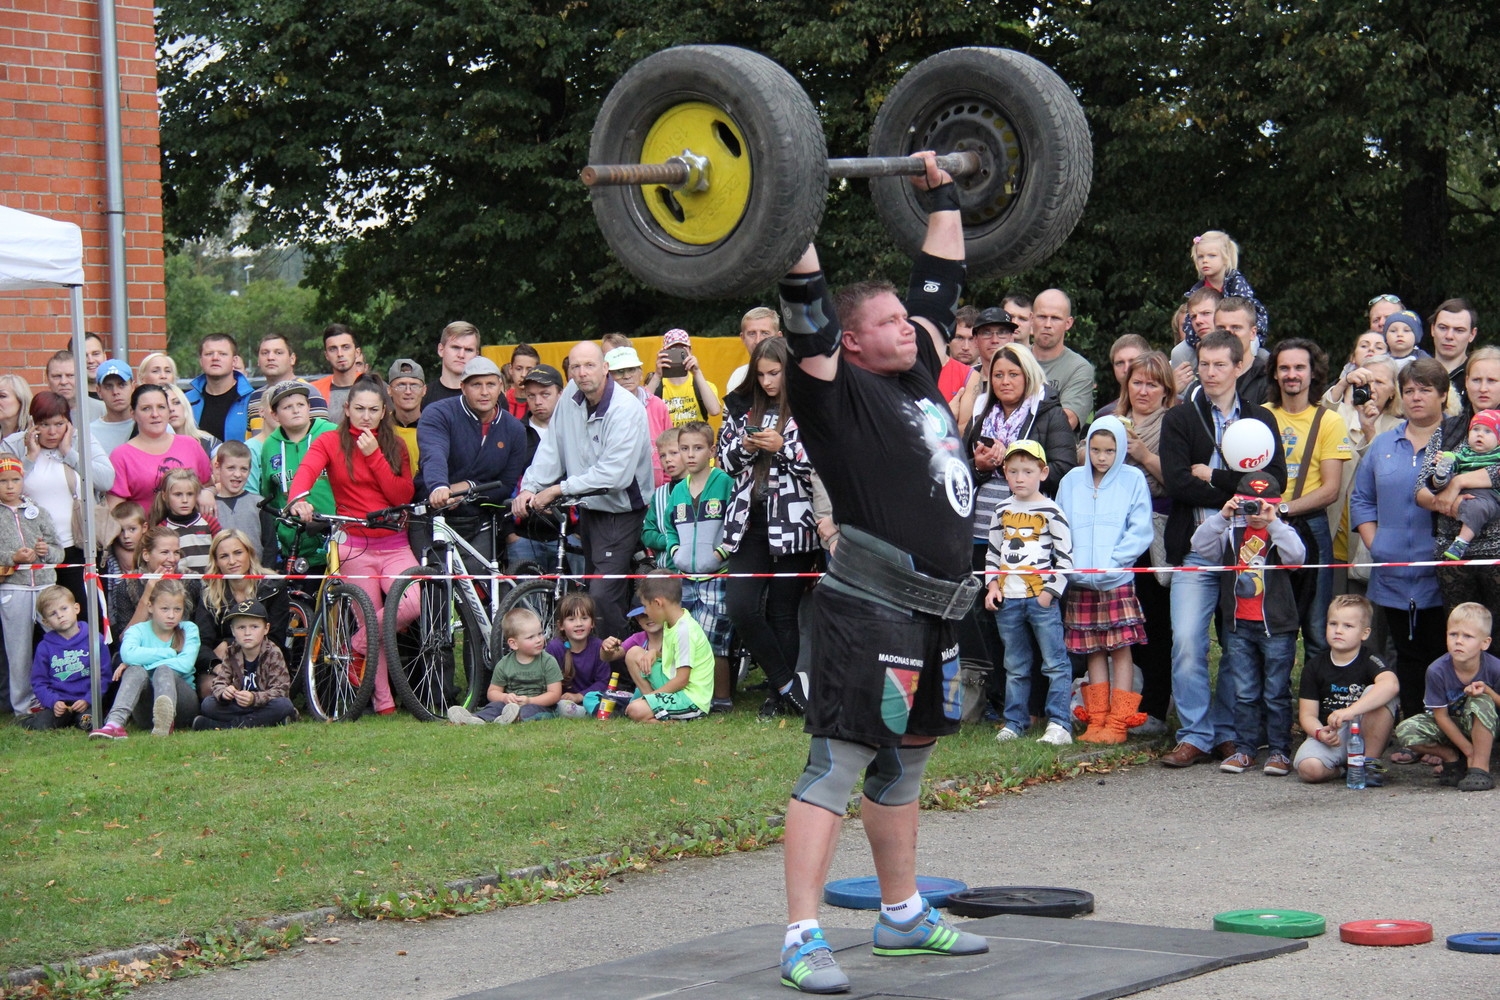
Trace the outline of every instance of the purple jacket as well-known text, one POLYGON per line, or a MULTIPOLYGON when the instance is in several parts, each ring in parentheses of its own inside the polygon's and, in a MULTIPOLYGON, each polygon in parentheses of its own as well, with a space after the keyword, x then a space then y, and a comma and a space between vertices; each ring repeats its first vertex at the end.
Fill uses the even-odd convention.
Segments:
MULTIPOLYGON (((34 651, 31 681, 34 693, 44 710, 51 711, 57 702, 71 703, 80 699, 89 701, 91 693, 91 665, 88 660, 89 636, 87 621, 79 621, 79 631, 69 640, 51 631, 46 632, 34 651)), ((106 646, 101 640, 97 646, 101 676, 106 686, 113 666, 106 646)))

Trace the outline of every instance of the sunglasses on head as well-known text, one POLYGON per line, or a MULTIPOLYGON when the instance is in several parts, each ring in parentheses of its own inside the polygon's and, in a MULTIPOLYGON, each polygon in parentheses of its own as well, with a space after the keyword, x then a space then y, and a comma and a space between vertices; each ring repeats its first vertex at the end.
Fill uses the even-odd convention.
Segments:
POLYGON ((1378 295, 1369 300, 1367 306, 1372 307, 1379 302, 1385 302, 1398 305, 1402 305, 1402 300, 1396 295, 1387 293, 1378 295))

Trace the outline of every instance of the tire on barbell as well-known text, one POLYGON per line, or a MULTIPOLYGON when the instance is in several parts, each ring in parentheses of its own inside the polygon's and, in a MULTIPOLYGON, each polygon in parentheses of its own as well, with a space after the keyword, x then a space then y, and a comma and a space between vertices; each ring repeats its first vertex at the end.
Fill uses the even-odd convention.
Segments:
POLYGON ((643 283, 674 296, 694 299, 725 298, 760 292, 786 274, 818 230, 827 196, 826 149, 821 122, 808 95, 787 71, 763 55, 731 46, 687 45, 660 51, 634 65, 612 88, 595 120, 589 153, 591 163, 640 163, 651 128, 676 109, 706 104, 724 116, 710 125, 711 139, 722 139, 717 148, 693 150, 710 156, 710 178, 736 170, 744 193, 743 210, 706 214, 703 232, 675 233, 666 229, 647 201, 656 198, 658 211, 682 206, 664 186, 600 186, 590 192, 596 219, 604 238, 624 266, 643 283))
MULTIPOLYGON (((958 181, 969 273, 973 276, 1014 274, 1044 262, 1063 244, 1084 211, 1092 178, 1092 145, 1085 115, 1070 87, 1046 65, 1024 54, 1007 49, 971 47, 947 50, 922 61, 902 78, 878 111, 870 146, 871 156, 907 156, 927 148, 944 154, 966 148, 981 152, 988 172, 958 181)), ((915 257, 924 241, 927 224, 926 197, 901 176, 871 180, 874 207, 886 230, 902 250, 915 257)))

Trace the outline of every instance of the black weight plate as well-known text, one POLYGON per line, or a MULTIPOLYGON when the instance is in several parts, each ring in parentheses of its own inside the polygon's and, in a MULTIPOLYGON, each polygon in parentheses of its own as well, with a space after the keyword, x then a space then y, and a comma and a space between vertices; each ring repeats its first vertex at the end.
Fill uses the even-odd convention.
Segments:
POLYGON ((1002 914, 1015 914, 1050 917, 1070 917, 1094 912, 1095 897, 1087 891, 1068 888, 1032 886, 989 886, 972 888, 951 894, 945 907, 952 915, 968 917, 984 917, 1002 914))
MULTIPOLYGON (((881 106, 871 133, 869 156, 906 156, 928 148, 942 154, 967 150, 981 156, 981 172, 957 180, 969 276, 974 277, 1014 274, 1043 263, 1062 245, 1083 213, 1092 180, 1092 141, 1083 110, 1069 85, 1045 64, 1023 53, 999 48, 964 47, 947 50, 923 60, 905 74, 881 106)), ((872 179, 871 197, 883 227, 901 249, 914 257, 925 240, 929 203, 905 176, 872 179)))

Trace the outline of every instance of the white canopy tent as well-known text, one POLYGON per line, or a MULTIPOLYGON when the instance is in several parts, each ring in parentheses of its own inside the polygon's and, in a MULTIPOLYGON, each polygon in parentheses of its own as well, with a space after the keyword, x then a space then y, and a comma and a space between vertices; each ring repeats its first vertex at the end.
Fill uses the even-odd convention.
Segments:
MULTIPOLYGON (((83 285, 84 281, 82 232, 79 226, 0 206, 0 291, 52 288, 69 290, 72 334, 72 351, 76 359, 84 358, 83 285)), ((85 486, 84 498, 95 496, 91 464, 91 433, 76 434, 80 469, 85 486)), ((90 702, 97 718, 102 691, 99 659, 91 656, 92 689, 90 702)), ((83 505, 85 528, 83 547, 87 555, 92 544, 85 540, 95 538, 94 504, 86 501, 83 505)), ((98 600, 91 599, 85 602, 90 635, 97 638, 100 634, 98 600)), ((85 573, 86 584, 94 578, 91 566, 85 573)), ((76 382, 81 390, 87 383, 80 377, 76 382)))

